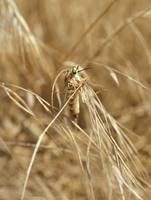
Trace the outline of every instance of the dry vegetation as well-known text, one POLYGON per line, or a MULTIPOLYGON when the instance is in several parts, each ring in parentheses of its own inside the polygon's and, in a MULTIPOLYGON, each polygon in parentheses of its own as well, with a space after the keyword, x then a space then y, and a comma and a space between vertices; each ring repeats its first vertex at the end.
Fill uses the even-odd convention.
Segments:
POLYGON ((0 0, 0 125, 0 200, 20 199, 43 200, 108 200, 129 200, 140 199, 149 200, 151 195, 150 181, 151 177, 151 92, 150 88, 151 82, 151 0, 116 0, 112 1, 106 0, 99 1, 95 0, 18 0, 0 0), (70 68, 73 62, 87 68, 85 71, 88 77, 84 85, 80 85, 70 97, 65 101, 64 72, 56 79, 58 73, 70 68), (66 111, 73 96, 79 94, 81 109, 77 124, 66 111))

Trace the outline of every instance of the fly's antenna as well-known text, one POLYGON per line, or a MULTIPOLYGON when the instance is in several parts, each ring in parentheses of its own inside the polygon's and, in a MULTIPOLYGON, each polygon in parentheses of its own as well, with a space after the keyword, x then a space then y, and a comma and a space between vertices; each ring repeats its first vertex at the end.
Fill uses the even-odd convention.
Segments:
POLYGON ((76 69, 78 70, 79 66, 80 65, 76 65, 76 69))
POLYGON ((56 85, 57 81, 62 74, 67 70, 65 69, 64 69, 60 71, 57 75, 53 83, 52 88, 51 96, 51 100, 52 110, 53 108, 54 96, 54 92, 56 85))
POLYGON ((89 70, 87 69, 92 69, 92 67, 86 67, 80 70, 78 70, 78 73, 84 71, 89 70))

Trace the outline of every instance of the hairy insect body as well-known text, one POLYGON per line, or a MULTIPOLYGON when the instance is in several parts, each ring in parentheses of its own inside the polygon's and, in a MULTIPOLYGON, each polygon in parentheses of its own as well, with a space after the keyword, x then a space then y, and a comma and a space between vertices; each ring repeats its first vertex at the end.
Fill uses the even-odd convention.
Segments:
POLYGON ((69 110, 71 115, 73 119, 73 120, 77 122, 79 113, 80 113, 80 92, 84 83, 86 79, 87 78, 81 75, 83 74, 79 73, 83 70, 78 68, 80 67, 79 66, 75 66, 77 67, 74 67, 70 70, 67 71, 65 78, 65 82, 66 94, 66 98, 70 98, 73 93, 74 93, 77 88, 79 88, 75 95, 73 96, 69 102, 69 110))
MULTIPOLYGON (((80 110, 79 96, 79 92, 78 90, 77 94, 74 95, 69 102, 69 106, 70 112, 74 120, 77 121, 80 110)), ((74 89, 71 87, 68 88, 67 98, 69 98, 74 92, 76 88, 77 90, 76 86, 74 89)))

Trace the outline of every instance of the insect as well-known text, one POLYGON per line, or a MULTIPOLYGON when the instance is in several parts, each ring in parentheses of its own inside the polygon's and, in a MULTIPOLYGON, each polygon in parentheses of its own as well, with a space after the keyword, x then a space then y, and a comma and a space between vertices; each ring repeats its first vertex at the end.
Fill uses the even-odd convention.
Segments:
POLYGON ((71 69, 68 69, 66 72, 64 80, 64 85, 66 93, 65 94, 65 100, 69 98, 75 91, 78 87, 79 88, 75 95, 73 96, 69 102, 69 110, 71 114, 72 118, 75 122, 77 122, 80 111, 80 93, 82 89, 85 84, 88 77, 87 76, 85 72, 84 72, 86 68, 83 68, 78 65, 71 67, 71 69))

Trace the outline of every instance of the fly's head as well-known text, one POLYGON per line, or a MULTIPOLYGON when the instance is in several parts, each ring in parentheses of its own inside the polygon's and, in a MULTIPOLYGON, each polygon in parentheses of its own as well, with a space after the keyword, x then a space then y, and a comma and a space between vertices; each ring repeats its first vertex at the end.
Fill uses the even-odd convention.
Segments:
POLYGON ((72 82, 76 84, 76 83, 80 83, 82 80, 86 79, 87 76, 85 72, 85 69, 81 67, 78 65, 72 67, 66 71, 65 80, 65 86, 66 86, 71 83, 72 83, 72 82))
POLYGON ((65 86, 72 85, 70 84, 74 84, 75 81, 76 83, 76 79, 77 79, 79 75, 78 72, 79 66, 73 66, 72 68, 67 70, 66 73, 64 81, 65 82, 65 86))

